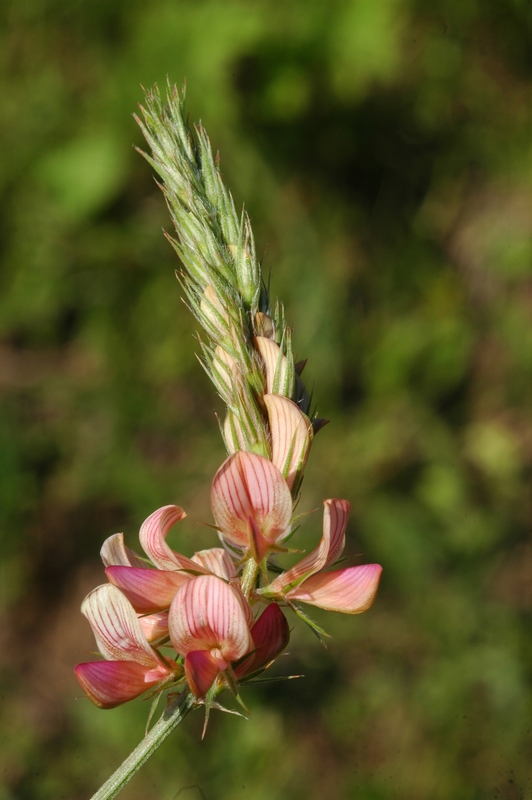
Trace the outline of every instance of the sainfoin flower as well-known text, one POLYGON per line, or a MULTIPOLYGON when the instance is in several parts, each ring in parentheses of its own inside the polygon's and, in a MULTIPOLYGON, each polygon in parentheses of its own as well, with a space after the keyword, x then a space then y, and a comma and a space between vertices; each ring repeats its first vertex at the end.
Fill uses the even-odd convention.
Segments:
POLYGON ((292 498, 288 484, 277 467, 269 460, 256 454, 240 451, 227 459, 216 473, 211 490, 211 507, 216 524, 222 536, 229 544, 241 549, 250 551, 257 562, 261 562, 268 550, 276 547, 289 535, 292 512, 292 498))
POLYGON ((271 604, 254 624, 250 606, 239 592, 219 578, 212 576, 200 576, 190 580, 176 593, 169 612, 169 626, 170 638, 175 649, 184 659, 185 672, 190 689, 196 697, 203 697, 209 690, 219 675, 229 669, 232 662, 241 661, 233 677, 241 678, 262 667, 267 662, 276 657, 288 642, 288 627, 283 614, 277 606, 271 604))
POLYGON ((338 499, 324 500, 323 535, 318 547, 290 569, 282 573, 271 583, 258 592, 268 598, 289 601, 299 601, 333 611, 351 614, 361 613, 370 607, 375 597, 382 572, 381 565, 372 564, 350 567, 334 571, 324 571, 339 558, 345 546, 345 533, 350 507, 349 501, 338 499))
POLYGON ((115 586, 108 584, 97 587, 84 599, 81 610, 91 625, 100 652, 106 660, 79 664, 75 669, 76 677, 90 699, 101 708, 112 708, 136 697, 148 690, 183 672, 182 667, 171 660, 162 658, 150 645, 143 631, 135 611, 129 601, 115 586))

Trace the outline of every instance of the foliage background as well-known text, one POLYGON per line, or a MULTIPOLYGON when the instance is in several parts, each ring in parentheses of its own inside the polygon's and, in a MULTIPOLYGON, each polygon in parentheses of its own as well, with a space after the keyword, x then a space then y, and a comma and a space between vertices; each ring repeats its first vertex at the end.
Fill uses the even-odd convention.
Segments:
MULTIPOLYGON (((384 564, 384 578, 375 607, 362 617, 319 616, 334 637, 329 652, 297 625, 283 671, 306 673, 302 681, 248 692, 252 721, 216 715, 202 744, 199 714, 186 721, 123 794, 124 800, 200 797, 209 799, 294 800, 309 798, 512 800, 532 797, 527 769, 531 740, 531 547, 524 481, 531 464, 532 428, 525 401, 531 385, 532 125, 531 4, 522 0, 288 0, 282 4, 260 0, 71 0, 5 0, 0 11, 1 96, 0 499, 2 602, 1 800, 86 799, 141 738, 148 708, 141 700, 111 712, 101 712, 82 699, 71 669, 94 644, 78 609, 84 593, 103 579, 97 552, 105 536, 124 529, 132 547, 141 521, 157 506, 176 501, 190 513, 172 543, 189 554, 212 540, 193 520, 208 520, 208 485, 224 455, 214 416, 216 400, 194 356, 194 327, 173 276, 176 258, 161 233, 169 218, 148 166, 129 145, 143 143, 131 117, 145 85, 187 79, 190 116, 206 125, 238 204, 245 200, 274 293, 285 299, 298 355, 308 358, 320 412, 334 421, 316 440, 304 487, 303 508, 312 510, 330 495, 352 500, 349 556, 384 564)), ((319 535, 319 514, 306 522, 309 547, 319 535)))

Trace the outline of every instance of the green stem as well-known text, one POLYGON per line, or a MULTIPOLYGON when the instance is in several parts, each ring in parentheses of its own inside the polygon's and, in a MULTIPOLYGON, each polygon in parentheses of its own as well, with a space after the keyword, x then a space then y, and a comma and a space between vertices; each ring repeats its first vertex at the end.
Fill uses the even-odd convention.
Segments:
POLYGON ((127 784, 166 738, 196 705, 196 700, 190 692, 184 696, 180 695, 165 711, 162 716, 135 749, 115 772, 92 797, 91 800, 109 800, 117 795, 127 784))

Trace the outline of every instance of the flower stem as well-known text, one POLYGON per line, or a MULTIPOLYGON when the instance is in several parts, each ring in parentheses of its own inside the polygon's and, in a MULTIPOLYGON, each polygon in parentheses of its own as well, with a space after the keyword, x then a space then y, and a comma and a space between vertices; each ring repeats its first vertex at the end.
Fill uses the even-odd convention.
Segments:
POLYGON ((92 797, 91 800, 109 800, 117 795, 129 782, 165 739, 196 705, 196 700, 190 692, 177 698, 165 711, 158 721, 123 763, 92 797))
POLYGON ((255 587, 256 580, 259 573, 260 567, 252 557, 247 562, 242 575, 241 584, 242 591, 247 600, 249 601, 252 592, 255 587))

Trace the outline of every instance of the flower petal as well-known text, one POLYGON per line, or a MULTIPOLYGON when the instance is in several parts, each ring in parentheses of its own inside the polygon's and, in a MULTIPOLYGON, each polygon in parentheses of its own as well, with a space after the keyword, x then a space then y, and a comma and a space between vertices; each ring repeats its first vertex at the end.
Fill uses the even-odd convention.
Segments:
POLYGON ((199 565, 209 572, 221 578, 229 581, 237 575, 235 566, 231 557, 223 548, 211 548, 197 552, 192 556, 192 561, 199 565))
POLYGON ((239 679, 263 667, 277 657, 287 645, 289 640, 289 630, 288 623, 283 613, 277 604, 271 603, 266 609, 251 628, 251 633, 255 650, 235 667, 235 676, 239 679))
POLYGON ((210 651, 204 650, 190 651, 185 658, 185 673, 191 691, 197 697, 203 697, 209 690, 219 674, 223 669, 227 668, 228 663, 212 655, 210 651))
POLYGON ((79 683, 92 702, 101 708, 110 709, 137 697, 168 676, 172 672, 161 665, 156 670, 149 670, 146 666, 130 661, 101 661, 81 663, 76 666, 74 672, 79 683))
POLYGON ((229 457, 216 473, 211 490, 211 502, 214 519, 221 532, 229 542, 240 547, 249 547, 249 517, 253 518, 263 537, 271 544, 282 540, 289 533, 292 508, 292 498, 287 484, 279 471, 268 459, 252 453, 240 451, 229 457))
POLYGON ((129 600, 137 613, 143 614, 168 609, 178 588, 191 577, 188 573, 183 572, 146 568, 139 568, 123 566, 111 566, 106 569, 106 574, 111 584, 115 585, 129 600))
POLYGON ((172 550, 166 543, 165 539, 173 525, 182 520, 187 515, 181 507, 169 505, 159 509, 150 515, 141 526, 139 537, 143 549, 158 568, 164 570, 186 570, 195 573, 201 573, 205 572, 204 568, 196 564, 189 559, 172 550))
POLYGON ((294 402, 286 397, 273 394, 266 394, 263 398, 268 414, 272 445, 272 461, 284 477, 290 489, 303 470, 308 457, 313 433, 310 421, 300 410, 294 402))
POLYGON ((377 564, 369 564, 331 572, 320 573, 309 578, 298 587, 285 595, 287 599, 301 601, 328 610, 351 614, 361 613, 367 610, 372 604, 377 591, 383 567, 377 564))
POLYGON ((191 651, 218 648, 223 658, 230 661, 240 658, 252 647, 252 641, 245 615, 238 598, 231 588, 220 578, 210 575, 192 578, 179 589, 172 603, 169 614, 169 631, 172 644, 180 655, 185 656, 191 651))
POLYGON ((278 595, 333 563, 343 551, 345 544, 345 533, 350 507, 349 501, 338 499, 329 499, 324 502, 323 535, 318 547, 291 568, 282 574, 263 590, 264 595, 278 595))
POLYGON ((107 538, 103 544, 100 553, 103 562, 105 566, 116 565, 144 567, 146 563, 136 553, 124 544, 124 533, 117 533, 107 538))
POLYGON ((272 394, 287 395, 291 393, 289 384, 290 380, 289 366, 287 358, 282 352, 280 348, 272 339, 266 337, 258 336, 254 340, 254 345, 262 357, 264 362, 266 381, 266 394, 272 394))
POLYGON ((109 583, 95 588, 84 600, 81 607, 81 611, 88 620, 95 636, 99 649, 103 656, 109 660, 122 661, 134 661, 151 669, 161 663, 147 641, 132 605, 119 589, 109 583))
POLYGON ((168 613, 164 612, 158 612, 156 613, 139 617, 139 623, 144 634, 148 642, 153 642, 164 636, 168 637, 168 613))

